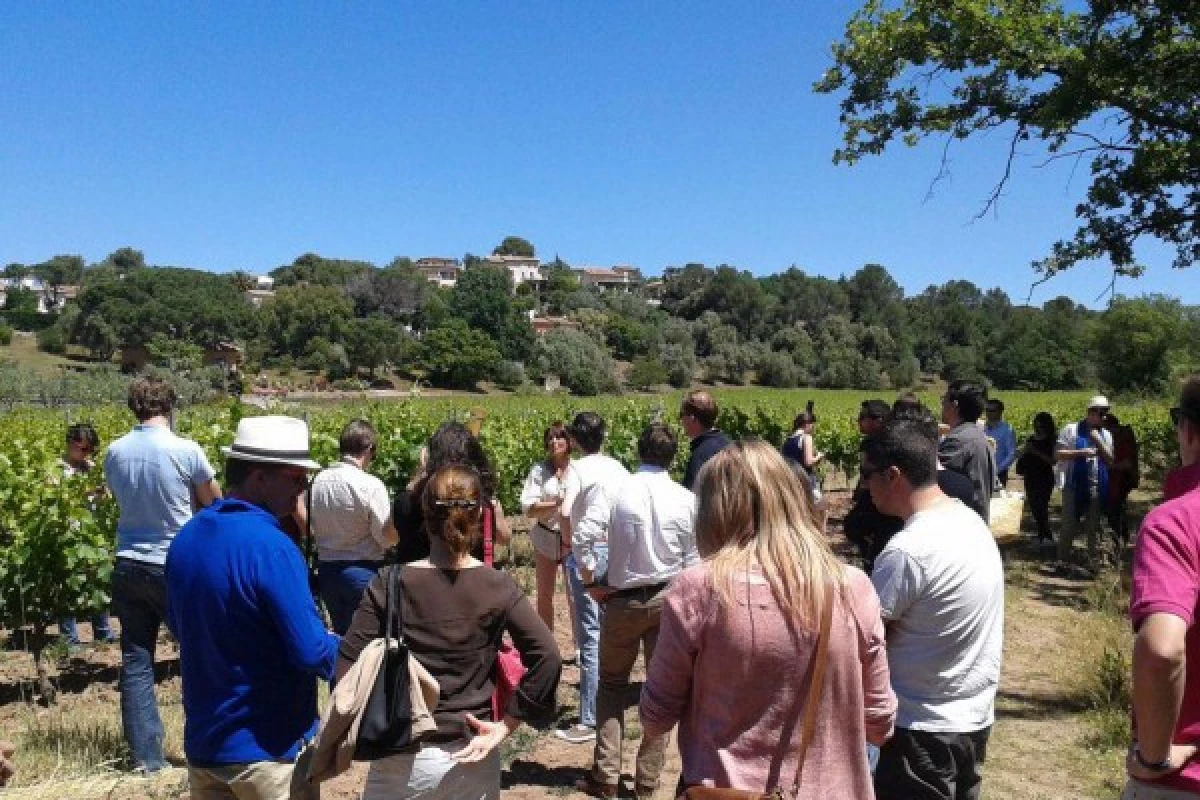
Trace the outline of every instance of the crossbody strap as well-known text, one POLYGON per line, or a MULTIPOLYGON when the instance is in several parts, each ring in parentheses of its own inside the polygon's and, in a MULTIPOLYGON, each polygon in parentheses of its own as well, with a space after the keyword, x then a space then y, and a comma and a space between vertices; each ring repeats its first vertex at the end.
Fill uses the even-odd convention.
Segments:
POLYGON ((390 651, 391 639, 403 640, 402 598, 400 592, 401 565, 397 564, 390 567, 387 572, 385 602, 385 612, 382 635, 385 640, 385 648, 390 651), (393 625, 393 612, 396 620, 394 627, 393 625), (396 629, 393 637, 393 627, 396 629))
POLYGON ((818 634, 817 650, 815 655, 810 685, 805 706, 800 743, 797 749, 797 770, 790 796, 794 798, 798 794, 805 757, 811 743, 815 736, 815 727, 828 659, 828 652, 834 601, 834 590, 832 584, 828 584, 825 591, 824 606, 818 634))

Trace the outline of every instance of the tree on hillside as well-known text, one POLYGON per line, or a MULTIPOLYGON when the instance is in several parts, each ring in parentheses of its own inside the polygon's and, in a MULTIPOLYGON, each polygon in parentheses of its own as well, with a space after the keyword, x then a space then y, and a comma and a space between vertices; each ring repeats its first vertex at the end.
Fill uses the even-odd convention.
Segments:
POLYGON ((582 331, 567 329, 556 329, 549 332, 537 343, 537 366, 540 375, 552 374, 558 376, 562 384, 574 394, 589 396, 615 391, 618 387, 613 362, 606 349, 582 331))
POLYGON ((465 389, 473 389, 478 382, 488 377, 493 369, 502 359, 501 353, 493 340, 484 332, 470 328, 460 319, 451 319, 444 324, 426 333, 422 341, 422 363, 431 382, 436 386, 465 389))
POLYGON ((303 283, 327 286, 345 287, 359 277, 375 269, 375 265, 365 261, 334 259, 328 259, 313 253, 306 253, 295 259, 292 264, 279 267, 269 273, 278 287, 303 283))
POLYGON ((32 266, 14 262, 6 265, 2 273, 3 278, 15 280, 21 280, 33 274, 34 270, 32 266))
POLYGON ((535 335, 527 317, 515 307, 510 273, 504 268, 487 265, 477 265, 463 270, 451 294, 448 309, 450 316, 463 320, 466 324, 495 338, 501 348, 504 358, 514 361, 524 361, 531 357, 535 342, 535 335))
POLYGON ((897 139, 910 147, 926 137, 943 137, 948 141, 1005 133, 1007 162, 980 214, 998 204, 1024 142, 1040 140, 1053 159, 1089 158, 1092 179, 1084 200, 1075 207, 1079 225, 1073 236, 1059 240, 1036 266, 1047 277, 1087 259, 1107 258, 1117 274, 1140 274, 1133 247, 1143 237, 1157 238, 1175 249, 1174 267, 1188 267, 1200 259, 1200 74, 1200 4, 1183 0, 1082 0, 1066 10, 1058 0, 903 0, 897 7, 879 0, 867 0, 848 22, 844 40, 833 46, 833 65, 815 87, 817 91, 842 94, 843 145, 833 160, 854 165, 863 156, 880 154, 897 139))
POLYGON ((530 242, 520 237, 514 236, 506 236, 498 246, 493 249, 493 255, 519 256, 520 257, 531 258, 535 256, 535 248, 530 242))
POLYGON ((135 270, 118 281, 105 281, 86 286, 78 298, 80 313, 71 334, 79 341, 94 317, 112 328, 119 346, 144 345, 157 332, 204 347, 213 346, 222 341, 243 340, 257 334, 257 322, 254 310, 226 276, 198 270, 171 268, 135 270))
POLYGON ((52 302, 57 302, 63 286, 77 286, 82 283, 85 266, 84 258, 77 255, 56 255, 51 259, 36 266, 34 270, 36 275, 41 279, 46 286, 47 299, 52 302))
POLYGON ((408 321, 414 316, 435 288, 407 259, 397 259, 384 269, 367 271, 351 281, 346 288, 346 293, 354 303, 356 316, 363 317, 378 313, 396 321, 408 321))
POLYGON ((350 320, 345 332, 345 343, 348 360, 351 368, 366 368, 373 378, 377 369, 390 361, 395 361, 400 353, 403 333, 392 320, 381 316, 366 317, 350 320))
POLYGON ((286 354, 296 357, 303 356, 308 350, 310 341, 319 338, 334 344, 343 344, 347 329, 353 317, 353 305, 340 289, 330 286, 308 285, 284 286, 259 309, 263 335, 269 343, 271 352, 276 355, 286 354))
POLYGON ((4 310, 24 314, 37 313, 39 304, 38 293, 32 290, 23 288, 5 290, 4 310))

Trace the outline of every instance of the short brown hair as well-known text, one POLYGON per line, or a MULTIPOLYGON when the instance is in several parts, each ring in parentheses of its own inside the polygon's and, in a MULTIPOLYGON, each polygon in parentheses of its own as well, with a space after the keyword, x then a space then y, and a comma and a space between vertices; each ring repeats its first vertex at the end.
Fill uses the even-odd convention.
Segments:
POLYGON ((707 428, 714 427, 719 411, 717 403, 709 393, 701 390, 692 392, 685 397, 682 406, 683 413, 693 416, 699 423, 707 428))
POLYGON ((652 423, 645 428, 638 440, 638 453, 639 459, 642 463, 667 469, 674 459, 678 448, 677 438, 667 426, 660 423, 652 423))
POLYGON ((343 429, 339 438, 339 450, 342 455, 358 457, 363 455, 375 447, 377 439, 376 431, 369 421, 360 418, 350 421, 343 429))
POLYGON ((177 404, 177 396, 173 386, 163 381, 152 378, 138 378, 131 384, 128 397, 128 407, 139 421, 143 421, 159 416, 166 416, 170 414, 177 404))

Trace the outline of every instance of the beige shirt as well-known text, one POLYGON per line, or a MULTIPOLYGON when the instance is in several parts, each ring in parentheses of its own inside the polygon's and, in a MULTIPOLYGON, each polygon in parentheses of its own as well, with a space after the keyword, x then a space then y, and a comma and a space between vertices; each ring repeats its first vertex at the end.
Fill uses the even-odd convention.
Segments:
POLYGON ((382 481, 351 463, 342 461, 318 473, 311 486, 311 526, 320 561, 381 560, 389 544, 385 533, 391 521, 392 508, 386 487, 382 481))

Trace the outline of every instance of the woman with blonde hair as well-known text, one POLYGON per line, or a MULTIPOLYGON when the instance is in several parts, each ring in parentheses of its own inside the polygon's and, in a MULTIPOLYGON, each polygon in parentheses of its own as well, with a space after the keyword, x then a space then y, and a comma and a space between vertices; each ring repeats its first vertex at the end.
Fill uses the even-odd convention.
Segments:
POLYGON ((482 508, 487 502, 477 470, 464 464, 448 464, 434 471, 424 483, 421 498, 424 528, 429 540, 429 557, 381 571, 368 587, 340 647, 337 675, 340 680, 366 645, 386 630, 386 595, 392 569, 401 569, 399 610, 394 610, 411 655, 440 683, 439 700, 433 716, 438 729, 422 742, 418 752, 398 753, 372 763, 363 797, 367 800, 389 798, 498 798, 500 793, 500 744, 520 723, 547 724, 554 720, 561 662, 554 638, 509 573, 487 568, 471 553, 481 533, 482 508), (498 719, 491 717, 497 655, 506 632, 520 652, 526 671, 498 719))
POLYGON ((761 441, 742 441, 725 448, 706 465, 698 479, 697 546, 704 561, 677 576, 668 592, 655 654, 640 700, 641 723, 648 734, 663 734, 678 722, 683 786, 705 785, 761 792, 798 785, 800 797, 874 797, 865 744, 882 744, 891 734, 897 703, 890 686, 880 604, 870 581, 860 570, 840 564, 815 524, 797 476, 775 449, 761 441), (831 610, 822 678, 810 696, 823 618, 828 604, 831 610), (803 764, 797 758, 810 698, 815 698, 815 717, 803 764))

